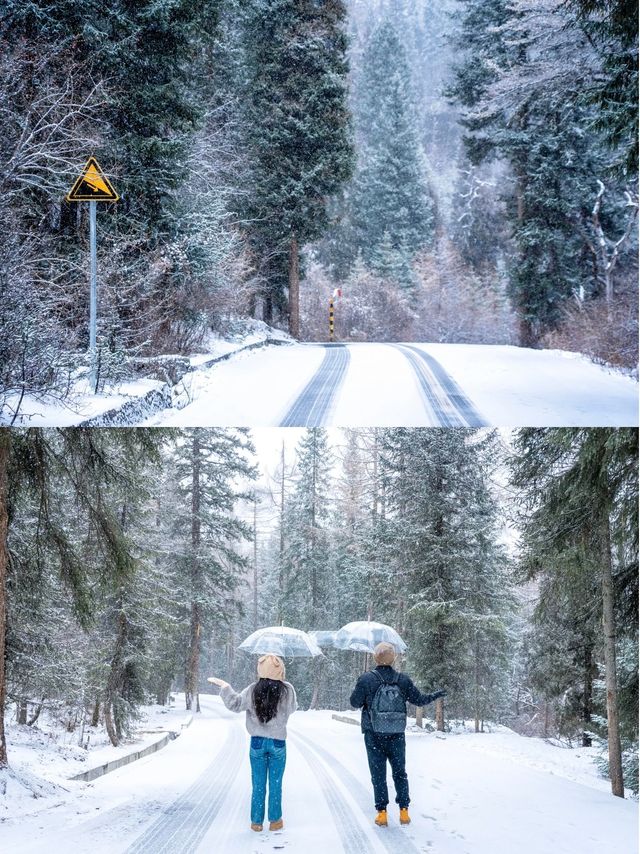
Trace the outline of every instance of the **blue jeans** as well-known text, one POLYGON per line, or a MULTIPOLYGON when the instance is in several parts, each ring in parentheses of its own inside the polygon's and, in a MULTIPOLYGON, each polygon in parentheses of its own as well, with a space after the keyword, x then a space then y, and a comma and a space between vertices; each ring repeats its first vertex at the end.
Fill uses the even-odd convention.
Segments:
POLYGON ((286 760, 286 742, 283 740, 251 736, 250 759, 252 779, 251 823, 262 824, 264 819, 267 783, 269 787, 268 818, 270 822, 277 821, 282 818, 282 783, 286 760))

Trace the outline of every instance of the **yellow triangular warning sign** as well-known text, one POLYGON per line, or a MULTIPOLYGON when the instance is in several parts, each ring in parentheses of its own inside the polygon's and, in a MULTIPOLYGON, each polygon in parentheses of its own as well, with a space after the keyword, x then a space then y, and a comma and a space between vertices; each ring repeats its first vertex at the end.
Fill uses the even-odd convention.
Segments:
POLYGON ((83 170, 66 197, 67 201, 119 201, 119 196, 103 172, 97 161, 94 157, 90 157, 83 170))

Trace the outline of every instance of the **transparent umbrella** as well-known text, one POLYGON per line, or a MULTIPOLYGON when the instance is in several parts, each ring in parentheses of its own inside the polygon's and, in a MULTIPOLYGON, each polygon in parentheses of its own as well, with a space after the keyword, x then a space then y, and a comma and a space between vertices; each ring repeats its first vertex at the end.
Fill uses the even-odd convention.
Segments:
POLYGON ((366 652, 372 652, 377 644, 381 642, 388 642, 394 647, 397 653, 402 653, 406 651, 406 644, 395 630, 388 625, 372 621, 357 621, 346 624, 336 634, 334 641, 334 646, 339 649, 366 652))
POLYGON ((321 648, 333 647, 335 644, 335 637, 337 633, 336 631, 320 630, 311 630, 309 633, 316 641, 321 648))
POLYGON ((250 653, 261 654, 271 653, 285 658, 298 657, 313 657, 322 656, 323 654, 315 639, 304 631, 284 626, 272 626, 259 629, 254 632, 241 643, 238 648, 250 653))

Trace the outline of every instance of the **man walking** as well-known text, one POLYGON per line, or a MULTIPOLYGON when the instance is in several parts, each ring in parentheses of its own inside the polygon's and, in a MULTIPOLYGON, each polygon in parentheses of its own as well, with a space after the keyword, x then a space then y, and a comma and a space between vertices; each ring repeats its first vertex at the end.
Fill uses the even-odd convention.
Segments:
POLYGON ((350 699, 351 707, 362 709, 361 722, 373 787, 375 804, 377 812, 375 823, 380 827, 388 825, 387 813, 388 797, 386 762, 390 762, 396 794, 396 802, 400 809, 400 824, 410 824, 408 808, 410 802, 408 780, 405 767, 405 747, 406 703, 409 702, 417 706, 424 706, 447 694, 442 689, 431 694, 422 694, 407 675, 393 669, 397 653, 391 644, 382 642, 376 646, 374 652, 375 668, 359 677, 350 699))

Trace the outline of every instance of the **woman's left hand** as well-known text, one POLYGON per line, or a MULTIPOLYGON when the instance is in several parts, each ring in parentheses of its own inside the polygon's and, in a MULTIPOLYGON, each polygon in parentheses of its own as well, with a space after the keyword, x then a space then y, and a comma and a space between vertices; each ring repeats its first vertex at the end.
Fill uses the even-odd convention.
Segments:
POLYGON ((214 677, 208 677, 207 681, 216 685, 220 687, 221 688, 225 687, 229 687, 229 683, 221 679, 214 677))

